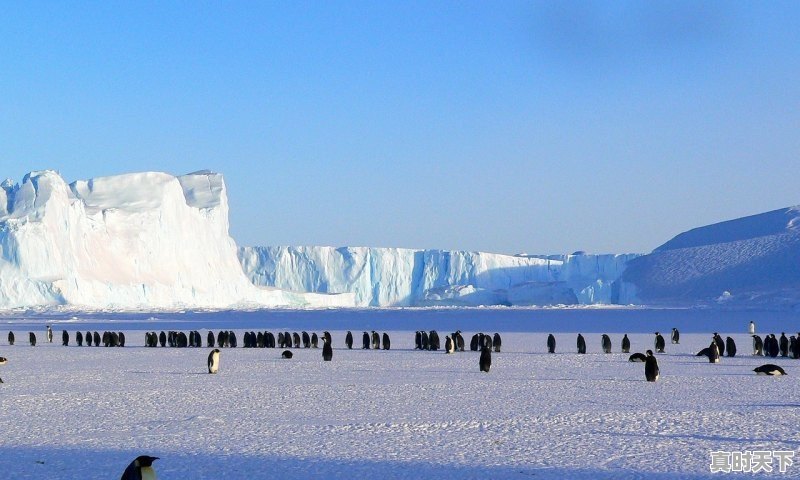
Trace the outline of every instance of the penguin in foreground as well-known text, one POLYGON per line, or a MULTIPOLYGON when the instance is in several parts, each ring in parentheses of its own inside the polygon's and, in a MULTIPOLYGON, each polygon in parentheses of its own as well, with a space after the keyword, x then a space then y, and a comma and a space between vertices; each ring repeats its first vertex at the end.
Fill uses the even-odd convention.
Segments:
MULTIPOLYGON (((4 357, 0 357, 0 365, 5 365, 7 363, 7 359, 4 357)), ((0 377, 0 384, 4 383, 2 379, 0 377)))
POLYGON ((445 350, 447 354, 451 354, 454 353, 455 349, 455 345, 453 341, 450 337, 451 336, 446 336, 445 343, 445 350))
POLYGON ((209 353, 208 358, 208 372, 211 374, 217 374, 219 367, 220 354, 220 350, 215 348, 209 353))
POLYGON ((556 341, 555 337, 551 334, 548 335, 547 343, 548 353, 555 353, 556 345, 556 341))
POLYGON ((720 351, 718 347, 718 345, 715 341, 710 344, 710 354, 708 358, 710 363, 719 363, 720 361, 720 351))
POLYGON ((153 462, 160 458, 144 455, 138 457, 131 462, 122 474, 121 480, 155 480, 156 476, 155 471, 152 466, 153 462))
POLYGON ((331 344, 330 343, 324 336, 323 339, 323 343, 322 356, 324 361, 331 361, 333 353, 331 344))
POLYGON ((486 346, 484 346, 481 352, 479 362, 480 372, 489 372, 491 365, 491 349, 486 346))
POLYGON ((656 337, 655 338, 654 344, 656 351, 656 353, 664 353, 665 351, 665 341, 663 337, 659 332, 655 332, 656 337))
POLYGON ((715 332, 713 335, 714 341, 716 344, 718 348, 720 356, 724 355, 725 351, 725 344, 722 338, 719 334, 720 333, 715 332))
POLYGON ((759 375, 776 376, 781 375, 786 375, 786 372, 779 366, 772 364, 765 364, 752 370, 759 375))
POLYGON ((628 361, 631 362, 646 362, 647 357, 645 354, 639 353, 638 352, 631 355, 630 356, 628 361))
POLYGON ((292 352, 289 350, 285 350, 284 352, 283 350, 281 357, 285 359, 291 359, 293 356, 292 352))
POLYGON ((677 328, 672 328, 671 341, 671 343, 675 344, 679 344, 679 340, 680 334, 677 328))
POLYGON ((726 338, 726 348, 727 356, 730 357, 735 357, 737 350, 736 345, 733 339, 729 336, 727 337, 726 338))
POLYGON ((657 360, 652 351, 648 350, 646 359, 645 364, 645 374, 647 382, 654 382, 658 380, 660 373, 657 360))
POLYGON ((622 349, 622 353, 630 353, 630 341, 626 334, 625 334, 622 340, 621 349, 622 349))

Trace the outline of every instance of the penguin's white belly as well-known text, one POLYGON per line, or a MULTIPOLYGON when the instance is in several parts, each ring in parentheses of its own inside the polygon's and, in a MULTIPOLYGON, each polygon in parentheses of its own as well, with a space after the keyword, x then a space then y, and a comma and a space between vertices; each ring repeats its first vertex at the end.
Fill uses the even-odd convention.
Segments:
POLYGON ((152 467, 142 467, 140 468, 141 476, 142 480, 156 480, 156 476, 155 471, 152 467))

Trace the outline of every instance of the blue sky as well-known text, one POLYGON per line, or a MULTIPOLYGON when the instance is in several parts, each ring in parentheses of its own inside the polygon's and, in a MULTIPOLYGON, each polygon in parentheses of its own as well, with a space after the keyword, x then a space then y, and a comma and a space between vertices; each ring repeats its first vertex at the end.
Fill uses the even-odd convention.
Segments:
POLYGON ((800 4, 789 2, 329 2, 3 2, 0 8, 0 175, 19 181, 28 170, 56 169, 68 180, 154 169, 179 174, 206 168, 224 173, 229 190, 232 236, 243 245, 336 245, 461 249, 510 253, 647 252, 685 229, 800 203, 800 136, 800 4))

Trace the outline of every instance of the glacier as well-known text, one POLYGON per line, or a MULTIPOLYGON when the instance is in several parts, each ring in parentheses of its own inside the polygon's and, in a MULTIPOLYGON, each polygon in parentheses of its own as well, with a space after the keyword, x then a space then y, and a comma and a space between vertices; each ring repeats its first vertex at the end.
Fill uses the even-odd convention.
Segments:
POLYGON ((239 247, 238 254, 244 271, 253 284, 287 290, 323 293, 353 293, 357 306, 474 306, 507 305, 511 306, 615 304, 626 299, 616 283, 628 262, 640 254, 592 255, 584 254, 540 256, 534 255, 509 255, 481 252, 387 248, 351 247, 278 246, 274 247, 239 247))
POLYGON ((7 179, 0 187, 0 309, 65 306, 88 309, 147 309, 226 308, 292 306, 299 307, 354 306, 353 294, 323 295, 257 287, 246 279, 236 254, 237 246, 229 234, 227 193, 222 175, 207 171, 178 176, 155 172, 135 173, 77 181, 68 185, 56 171, 29 172, 18 185, 7 179))

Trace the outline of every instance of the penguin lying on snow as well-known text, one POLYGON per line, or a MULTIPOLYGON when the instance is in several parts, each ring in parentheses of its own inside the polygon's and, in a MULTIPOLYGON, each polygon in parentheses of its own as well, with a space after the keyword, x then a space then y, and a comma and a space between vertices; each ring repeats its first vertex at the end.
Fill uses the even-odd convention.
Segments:
POLYGON ((286 350, 282 353, 281 357, 285 359, 291 359, 293 355, 291 351, 287 350, 286 350))
POLYGON ((151 463, 160 458, 144 455, 138 457, 131 462, 122 474, 121 480, 156 480, 156 475, 151 463))
POLYGON ((631 362, 645 362, 647 358, 645 354, 639 353, 638 352, 631 355, 630 356, 628 361, 631 362))
POLYGON ((785 371, 779 366, 772 364, 765 364, 752 370, 759 375, 776 376, 783 375, 787 375, 785 371))

